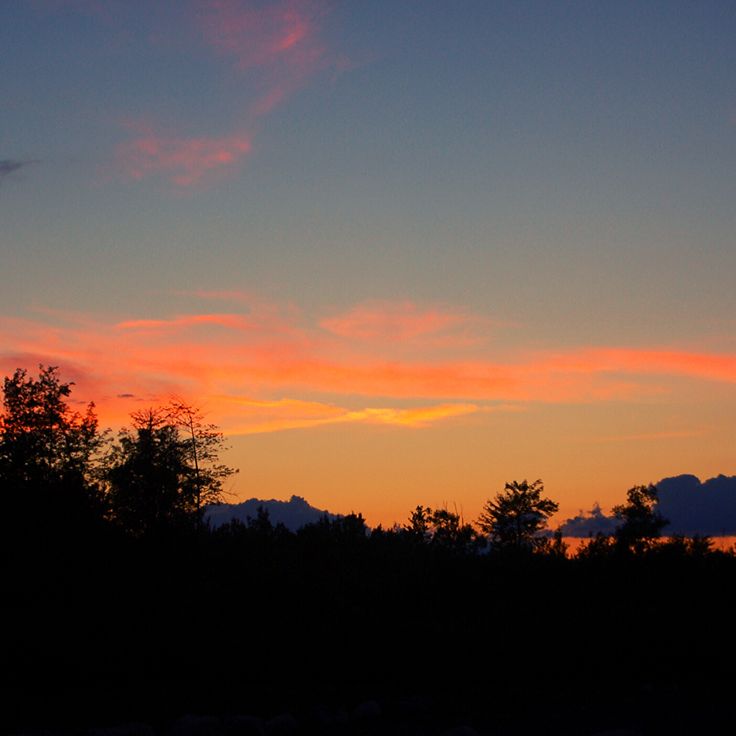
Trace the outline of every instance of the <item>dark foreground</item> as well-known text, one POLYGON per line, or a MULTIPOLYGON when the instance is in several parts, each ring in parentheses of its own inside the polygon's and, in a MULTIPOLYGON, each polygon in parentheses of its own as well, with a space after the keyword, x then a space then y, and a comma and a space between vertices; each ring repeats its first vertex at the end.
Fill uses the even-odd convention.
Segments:
POLYGON ((466 554, 414 544, 402 535, 353 536, 349 530, 325 527, 299 536, 246 528, 145 542, 100 531, 81 539, 16 540, 5 553, 3 662, 6 699, 2 720, 4 732, 81 732, 139 722, 142 731, 185 735, 273 733, 326 734, 518 734, 544 733, 593 734, 618 729, 644 734, 717 733, 736 722, 736 614, 736 559, 731 555, 670 552, 571 560, 550 555, 521 557, 466 554))

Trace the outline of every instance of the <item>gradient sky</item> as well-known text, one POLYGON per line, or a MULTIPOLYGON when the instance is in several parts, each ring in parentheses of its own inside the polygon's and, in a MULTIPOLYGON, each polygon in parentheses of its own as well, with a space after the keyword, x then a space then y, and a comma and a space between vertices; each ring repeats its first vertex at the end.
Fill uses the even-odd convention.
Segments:
POLYGON ((312 504, 335 512, 362 511, 371 524, 403 521, 417 503, 455 507, 471 520, 507 480, 540 477, 566 517, 599 501, 604 509, 622 501, 628 487, 685 472, 703 477, 736 471, 736 7, 733 2, 541 2, 464 0, 4 0, 0 10, 0 370, 57 363, 64 378, 76 381, 75 399, 96 399, 102 422, 117 427, 130 411, 177 394, 197 404, 229 434, 229 462, 240 469, 231 487, 233 498, 305 496, 312 504))

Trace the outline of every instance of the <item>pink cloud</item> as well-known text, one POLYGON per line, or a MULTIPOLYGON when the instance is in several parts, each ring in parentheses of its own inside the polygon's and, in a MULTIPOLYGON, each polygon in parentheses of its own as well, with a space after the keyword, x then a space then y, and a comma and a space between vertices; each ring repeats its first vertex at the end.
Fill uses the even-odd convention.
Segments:
MULTIPOLYGON (((562 351, 498 355, 457 349, 449 359, 445 350, 426 350, 421 361, 411 354, 393 358, 396 334, 368 320, 366 325, 358 319, 357 335, 367 330, 371 340, 354 348, 352 339, 320 329, 295 309, 255 302, 248 314, 200 313, 161 319, 100 320, 89 317, 42 316, 32 319, 0 317, 0 367, 9 372, 19 365, 33 369, 38 362, 57 364, 77 377, 91 398, 120 412, 119 394, 150 398, 174 393, 213 401, 232 427, 241 426, 245 411, 253 420, 249 426, 315 426, 319 423, 345 421, 417 426, 447 417, 485 410, 484 402, 585 402, 634 400, 676 390, 680 379, 736 384, 736 354, 665 349, 579 348, 562 351), (302 402, 316 394, 350 398, 359 408, 340 408, 345 400, 310 408, 302 402), (406 401, 421 402, 424 408, 405 408, 406 401), (245 396, 250 403, 247 410, 237 401, 245 396), (288 403, 272 406, 274 396, 288 403)), ((454 323, 431 312, 408 312, 409 316, 399 333, 424 336, 454 323)))
POLYGON ((443 347, 457 348, 480 344, 486 340, 490 331, 496 324, 489 320, 463 311, 442 306, 420 306, 410 301, 391 302, 385 301, 369 301, 358 305, 347 311, 321 320, 320 326, 334 335, 354 341, 369 343, 387 343, 404 344, 413 348, 422 347, 438 348, 443 347))
POLYGON ((454 313, 434 308, 423 309, 411 302, 365 302, 340 315, 324 319, 320 323, 323 328, 337 335, 363 340, 403 340, 439 332, 467 321, 467 317, 459 313, 454 313))
POLYGON ((326 49, 319 38, 320 22, 325 12, 324 3, 313 0, 277 0, 265 5, 259 5, 243 0, 205 0, 201 4, 198 23, 203 39, 220 54, 233 60, 237 69, 255 78, 261 89, 249 107, 250 115, 256 118, 266 115, 302 87, 308 78, 325 65, 327 57, 326 49))
POLYGON ((198 137, 180 137, 164 136, 148 129, 144 134, 118 147, 117 158, 124 172, 134 179, 139 180, 150 175, 161 175, 176 187, 187 188, 208 181, 215 175, 234 168, 251 150, 250 136, 243 133, 218 138, 198 137))
POLYGON ((116 329, 131 330, 156 331, 175 331, 185 327, 202 326, 217 326, 235 330, 247 329, 252 326, 250 321, 243 315, 235 314, 195 314, 191 315, 183 315, 168 319, 150 319, 128 320, 120 322, 116 325, 116 329))
POLYGON ((256 67, 270 67, 281 65, 302 68, 291 72, 302 75, 311 71, 324 51, 317 39, 320 18, 324 13, 323 4, 307 0, 277 0, 265 5, 258 5, 247 0, 202 0, 198 17, 198 23, 205 41, 221 53, 234 59, 238 68, 244 72, 256 67))
POLYGON ((163 134, 151 127, 138 131, 136 138, 118 146, 117 160, 122 172, 136 181, 153 175, 163 177, 177 189, 189 189, 197 185, 208 184, 218 175, 234 171, 252 149, 252 137, 258 119, 268 114, 304 86, 308 79, 327 64, 327 51, 319 38, 321 19, 325 12, 324 2, 316 0, 276 0, 265 4, 244 0, 194 0, 194 23, 206 45, 220 55, 233 61, 235 67, 244 77, 244 111, 233 133, 221 137, 203 136, 197 137, 163 134))

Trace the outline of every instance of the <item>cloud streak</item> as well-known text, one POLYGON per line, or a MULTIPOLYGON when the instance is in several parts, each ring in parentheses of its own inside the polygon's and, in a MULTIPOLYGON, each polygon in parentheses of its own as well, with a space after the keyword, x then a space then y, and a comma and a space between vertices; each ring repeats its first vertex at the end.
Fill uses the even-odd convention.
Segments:
POLYGON ((8 177, 14 174, 24 168, 37 162, 34 161, 9 159, 0 159, 0 185, 8 177))
POLYGON ((165 136, 149 128, 144 134, 117 147, 117 160, 123 171, 134 180, 140 180, 152 175, 164 176, 176 188, 188 188, 211 182, 214 177, 234 170, 251 150, 250 136, 246 133, 239 133, 218 138, 165 136))
POLYGON ((238 0, 208 0, 202 2, 198 16, 198 25, 204 41, 218 53, 234 62, 236 68, 243 73, 258 74, 261 90, 250 106, 250 114, 255 117, 266 115, 304 85, 313 74, 325 64, 327 50, 319 39, 320 23, 325 14, 325 4, 311 0, 280 0, 264 5, 238 0))
POLYGON ((370 301, 357 305, 346 312, 320 320, 320 326, 335 335, 357 341, 371 343, 403 343, 409 340, 415 348, 418 344, 436 347, 459 347, 478 343, 484 340, 491 326, 491 322, 462 311, 441 306, 422 307, 409 301, 398 302, 370 301))
POLYGON ((229 62, 243 80, 243 113, 231 132, 225 136, 163 134, 158 126, 148 126, 131 140, 117 146, 116 157, 119 168, 129 178, 138 181, 151 177, 162 178, 176 189, 184 190, 210 184, 220 176, 236 171, 252 150, 252 139, 259 120, 269 114, 305 85, 310 78, 329 63, 327 51, 319 36, 321 22, 326 13, 326 5, 316 0, 277 0, 264 4, 246 0, 195 0, 192 21, 198 36, 208 49, 229 62))
POLYGON ((358 424, 416 428, 427 428, 436 422, 479 412, 480 408, 474 404, 439 404, 408 408, 374 406, 357 409, 352 409, 336 404, 285 398, 274 400, 260 400, 234 396, 220 395, 208 398, 208 406, 210 410, 223 416, 229 431, 234 434, 260 434, 295 429, 304 429, 339 424, 358 424))
MULTIPOLYGON (((518 406, 529 402, 568 403, 639 400, 676 390, 676 380, 736 383, 736 354, 611 347, 501 354, 491 344, 480 355, 476 346, 466 351, 461 345, 450 354, 442 348, 395 354, 397 333, 372 319, 364 320, 364 304, 344 312, 350 319, 310 318, 293 306, 254 301, 240 304, 239 311, 181 314, 166 318, 101 320, 83 316, 46 313, 35 319, 0 318, 0 367, 9 372, 19 365, 30 367, 39 362, 59 364, 95 398, 119 406, 113 398, 130 393, 136 401, 177 393, 199 399, 204 396, 232 431, 247 432, 336 424, 342 422, 417 427, 486 410, 502 402, 518 406)), ((410 317, 395 329, 408 340, 428 338, 476 319, 457 310, 403 304, 399 312, 410 317)))

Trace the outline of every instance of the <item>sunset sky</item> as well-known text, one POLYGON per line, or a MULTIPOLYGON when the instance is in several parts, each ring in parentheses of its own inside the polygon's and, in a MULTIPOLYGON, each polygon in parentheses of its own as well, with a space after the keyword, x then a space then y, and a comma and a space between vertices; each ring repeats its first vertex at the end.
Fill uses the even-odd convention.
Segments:
POLYGON ((0 371, 51 363, 76 384, 73 399, 95 399, 103 425, 120 426, 129 412, 177 394, 200 406, 229 436, 228 462, 241 470, 231 483, 232 499, 302 497, 334 512, 362 511, 370 524, 404 521, 417 503, 456 508, 470 521, 507 480, 542 478, 563 519, 598 501, 604 509, 623 500, 627 487, 682 473, 736 474, 736 4, 732 2, 639 2, 444 0, 3 0, 0 14, 0 371))

